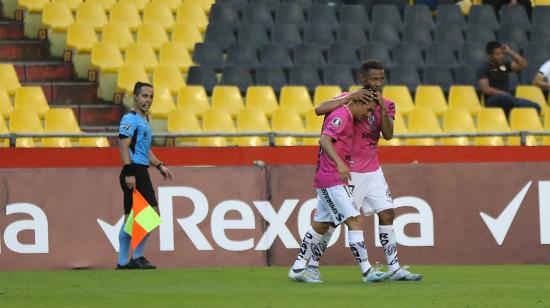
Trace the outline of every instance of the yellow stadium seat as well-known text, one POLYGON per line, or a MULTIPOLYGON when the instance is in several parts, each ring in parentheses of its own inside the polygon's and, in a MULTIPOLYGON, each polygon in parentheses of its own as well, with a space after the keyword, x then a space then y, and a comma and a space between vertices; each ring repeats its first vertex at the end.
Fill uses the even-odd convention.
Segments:
MULTIPOLYGON (((323 123, 325 117, 316 115, 313 111, 306 114, 305 125, 305 133, 314 133, 320 135, 323 123)), ((304 137, 303 142, 304 145, 308 145, 319 146, 319 136, 309 138, 311 137, 304 137)))
POLYGON ((89 25, 93 27, 97 31, 101 30, 101 29, 108 21, 104 8, 98 2, 94 2, 86 1, 77 8, 76 15, 76 22, 89 25))
POLYGON ((188 23, 195 24, 201 32, 204 32, 208 23, 208 20, 205 13, 199 5, 195 3, 183 3, 178 7, 177 16, 177 23, 188 23))
MULTIPOLYGON (((212 108, 204 113, 203 118, 202 124, 203 132, 218 133, 232 133, 236 132, 232 117, 228 111, 224 109, 218 109, 212 108)), ((230 143, 226 137, 221 136, 219 137, 200 137, 198 141, 199 146, 226 146, 230 143)), ((230 140, 234 139, 231 136, 229 139, 230 140)))
MULTIPOLYGON (((444 113, 443 126, 443 132, 448 133, 475 133, 476 129, 472 118, 468 110, 463 108, 450 108, 444 113)), ((470 144, 469 137, 457 137, 455 138, 442 138, 442 145, 448 145, 465 146, 470 144)))
POLYGON ((160 65, 154 70, 153 77, 153 86, 156 88, 164 88, 170 90, 172 94, 176 95, 181 87, 185 86, 185 84, 180 71, 177 67, 168 65, 160 65))
MULTIPOLYGON (((442 131, 436 116, 434 112, 430 109, 417 107, 411 111, 409 115, 408 133, 442 133, 442 131)), ((406 141, 408 145, 412 145, 431 146, 436 144, 434 138, 408 138, 406 141)))
POLYGON ((212 108, 221 109, 225 110, 235 119, 240 110, 244 109, 244 104, 239 88, 235 86, 215 86, 212 93, 212 108))
POLYGON ((102 34, 102 42, 110 42, 115 44, 121 51, 125 51, 128 45, 134 42, 132 34, 130 30, 126 24, 122 23, 114 22, 110 22, 103 27, 102 34))
POLYGON ((76 118, 72 109, 70 108, 52 108, 46 112, 44 124, 45 132, 54 133, 80 133, 81 131, 76 118))
POLYGON ((280 107, 282 108, 295 110, 297 112, 303 117, 309 112, 313 109, 312 102, 308 91, 305 86, 283 86, 281 90, 280 99, 280 107))
MULTIPOLYGON (((395 114, 394 125, 394 135, 399 134, 404 134, 408 133, 408 130, 405 124, 402 114, 398 112, 398 113, 395 114)), ((386 146, 397 146, 402 145, 402 141, 401 138, 398 138, 394 137, 390 140, 386 140, 381 136, 379 140, 379 145, 386 146)))
POLYGON ((401 114, 407 116, 408 116, 409 112, 415 108, 411 94, 407 86, 390 85, 386 85, 383 89, 382 96, 385 98, 390 100, 394 102, 396 107, 396 111, 401 114))
POLYGON ((94 3, 99 4, 102 9, 106 12, 109 12, 114 4, 118 1, 115 0, 86 0, 86 2, 90 3, 94 3))
MULTIPOLYGON (((550 131, 550 112, 547 112, 545 115, 544 120, 544 124, 543 122, 545 132, 546 131, 550 131)), ((550 144, 550 136, 544 136, 543 139, 543 145, 545 146, 549 146, 550 144)))
MULTIPOLYGON (((19 109, 15 108, 12 112, 10 116, 9 125, 9 131, 12 133, 34 133, 38 134, 44 132, 42 126, 39 116, 34 112, 30 110, 26 109, 19 109)), ((16 147, 33 147, 35 146, 33 138, 29 137, 23 138, 17 138, 16 143, 16 147)))
POLYGON ((535 102, 541 106, 541 110, 542 114, 545 114, 548 108, 548 105, 542 91, 538 86, 530 85, 520 85, 516 87, 515 95, 516 97, 526 99, 535 102))
POLYGON ((90 53, 94 45, 94 44, 98 42, 96 34, 94 29, 89 25, 76 23, 72 23, 67 29, 67 43, 68 47, 76 49, 77 52, 83 52, 90 53))
POLYGON ((324 85, 322 86, 317 86, 314 92, 314 106, 317 106, 324 102, 328 100, 330 100, 342 93, 341 87, 337 86, 330 86, 324 85))
POLYGON ((174 27, 175 21, 173 15, 170 8, 166 3, 158 2, 151 2, 144 7, 143 16, 143 22, 149 24, 159 24, 165 30, 172 31, 173 25, 174 27))
POLYGON ((466 85, 454 85, 450 87, 448 103, 449 103, 449 108, 462 108, 467 110, 471 115, 475 115, 482 109, 479 98, 473 86, 466 85))
POLYGON ((44 94, 43 89, 39 86, 35 86, 33 87, 21 87, 16 91, 14 109, 25 109, 36 113, 42 120, 46 113, 49 108, 48 102, 44 94))
POLYGON ((158 63, 155 53, 153 49, 149 44, 145 43, 133 43, 128 45, 126 52, 126 56, 125 63, 129 65, 139 65, 145 68, 147 72, 151 72, 157 67, 158 63))
POLYGON ((179 109, 187 109, 191 110, 201 119, 204 113, 204 112, 210 109, 207 95, 205 90, 203 86, 188 86, 190 85, 182 87, 178 92, 177 107, 179 109))
POLYGON ((55 137, 44 137, 41 142, 41 146, 45 148, 67 148, 72 146, 69 138, 55 137))
POLYGON ((100 68, 101 72, 115 72, 125 63, 119 50, 115 43, 109 42, 97 42, 93 47, 91 53, 91 64, 96 67, 100 68))
POLYGON ((7 91, 0 89, 0 119, 8 119, 13 109, 13 107, 7 91))
MULTIPOLYGON (((9 132, 5 122, 3 118, 0 118, 0 134, 8 134, 9 132)), ((0 138, 0 147, 9 147, 9 138, 0 138)))
POLYGON ((74 23, 74 19, 70 9, 67 3, 63 2, 52 2, 45 5, 42 14, 42 24, 50 28, 55 31, 59 32, 64 31, 73 23, 74 23))
POLYGON ((204 40, 198 28, 195 24, 189 23, 178 23, 174 25, 172 33, 172 42, 179 42, 183 43, 189 52, 193 51, 195 44, 204 40))
POLYGON ((185 0, 185 3, 192 3, 197 5, 201 7, 204 11, 204 12, 208 14, 210 12, 211 8, 211 7, 215 2, 215 0, 185 0))
POLYGON ((119 0, 118 3, 131 3, 135 5, 139 12, 142 12, 147 4, 149 3, 149 0, 119 0))
POLYGON ((550 6, 550 0, 534 0, 532 1, 531 1, 534 6, 550 6))
POLYGON ((140 17, 139 12, 134 3, 128 2, 119 2, 114 4, 110 12, 110 23, 121 23, 126 24, 129 29, 136 32, 139 26, 142 22, 140 17))
POLYGON ((159 24, 143 23, 138 27, 137 42, 149 44, 155 51, 159 51, 163 44, 169 42, 168 37, 164 29, 159 24))
POLYGON ((38 13, 43 12, 43 11, 45 7, 49 2, 49 0, 18 0, 17 3, 19 7, 24 8, 27 12, 32 13, 38 13))
POLYGON ((417 87, 415 97, 415 106, 418 107, 432 110, 437 116, 441 116, 447 110, 448 106, 443 92, 440 86, 436 86, 421 85, 417 87))
POLYGON ((268 118, 270 118, 275 110, 279 108, 278 104, 277 99, 273 90, 271 86, 248 86, 246 94, 246 105, 247 109, 257 109, 263 111, 268 118))
POLYGON ((54 0, 50 2, 63 2, 67 4, 69 8, 72 12, 76 11, 76 10, 83 2, 83 0, 54 0))
POLYGON ((168 115, 170 111, 176 108, 171 94, 168 89, 156 88, 154 95, 153 102, 149 110, 149 112, 153 118, 160 119, 167 119, 168 115))
POLYGON ((82 147, 110 147, 109 142, 107 138, 105 137, 81 137, 79 140, 79 146, 82 147))
MULTIPOLYGON (((543 127, 540 121, 540 118, 535 109, 531 108, 513 108, 510 112, 510 126, 513 131, 543 131, 543 127)), ((535 136, 527 136, 526 143, 527 146, 535 146, 539 144, 538 140, 542 138, 535 136)), ((520 137, 509 137, 509 145, 515 146, 520 145, 520 137)))
POLYGON ((187 51, 185 44, 177 42, 163 44, 160 50, 159 57, 159 64, 172 66, 178 69, 183 72, 187 72, 190 66, 194 65, 191 57, 187 51))
MULTIPOLYGON (((261 110, 257 109, 242 109, 239 113, 237 117, 237 132, 245 133, 246 132, 267 132, 271 131, 266 115, 261 110)), ((251 136, 247 137, 235 137, 235 144, 238 146, 264 146, 268 145, 267 138, 258 136, 251 136)))
POLYGON ((152 0, 151 3, 156 3, 165 5, 173 12, 177 12, 177 10, 179 6, 183 1, 181 0, 152 0))
POLYGON ((16 90, 22 86, 19 81, 18 76, 13 65, 14 64, 0 63, 0 80, 3 80, 0 83, 0 90, 4 90, 10 95, 14 95, 16 90))
MULTIPOLYGON (((272 131, 279 133, 304 133, 305 129, 301 118, 299 113, 294 109, 285 109, 281 107, 273 113, 272 122, 272 131)), ((287 137, 275 137, 275 145, 280 146, 291 146, 298 145, 298 143, 301 138, 292 137, 291 135, 287 137)))
MULTIPOLYGON (((507 121, 505 114, 501 108, 483 108, 478 112, 477 121, 477 132, 502 132, 506 133, 510 132, 510 128, 507 121)), ((497 136, 491 137, 475 137, 475 145, 480 146, 500 146, 504 145, 504 141, 503 137, 497 136)))
POLYGON ((142 66, 136 65, 124 65, 119 68, 117 79, 117 85, 118 89, 123 91, 128 94, 132 94, 136 82, 138 81, 145 82, 149 83, 149 79, 147 74, 145 70, 142 66))
MULTIPOLYGON (((195 114, 189 110, 175 109, 169 112, 167 122, 167 131, 170 133, 198 133, 202 132, 199 122, 195 114)), ((198 138, 196 137, 181 137, 175 139, 176 145, 184 145, 195 144, 198 138)))

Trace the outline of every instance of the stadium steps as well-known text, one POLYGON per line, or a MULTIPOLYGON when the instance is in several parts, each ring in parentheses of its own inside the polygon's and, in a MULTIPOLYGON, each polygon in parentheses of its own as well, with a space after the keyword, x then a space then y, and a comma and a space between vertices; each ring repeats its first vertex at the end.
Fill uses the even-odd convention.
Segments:
POLYGON ((19 39, 23 37, 24 26, 24 22, 19 22, 2 19, 0 19, 0 40, 10 40, 19 39))

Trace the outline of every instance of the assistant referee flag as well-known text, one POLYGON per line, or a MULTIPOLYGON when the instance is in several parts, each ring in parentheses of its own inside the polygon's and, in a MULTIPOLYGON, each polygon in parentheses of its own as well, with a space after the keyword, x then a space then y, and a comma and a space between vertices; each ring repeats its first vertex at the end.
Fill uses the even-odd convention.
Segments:
POLYGON ((132 208, 125 225, 124 231, 130 235, 131 235, 131 246, 134 250, 144 238, 149 233, 155 228, 160 225, 161 221, 159 216, 156 212, 136 189, 133 190, 133 201, 132 208))

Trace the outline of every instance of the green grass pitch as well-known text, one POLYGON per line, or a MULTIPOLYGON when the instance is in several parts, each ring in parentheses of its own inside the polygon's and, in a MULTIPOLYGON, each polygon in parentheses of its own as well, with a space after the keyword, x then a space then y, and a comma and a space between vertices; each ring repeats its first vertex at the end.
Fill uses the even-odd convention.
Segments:
POLYGON ((163 269, 151 271, 80 270, 76 271, 0 272, 0 306, 5 307, 226 307, 550 307, 550 265, 501 265, 453 266, 432 265, 428 266, 412 266, 410 270, 424 274, 424 279, 419 282, 385 282, 374 284, 361 283, 358 268, 354 266, 325 266, 321 268, 323 284, 307 284, 292 282, 286 279, 288 267, 181 269, 163 269))

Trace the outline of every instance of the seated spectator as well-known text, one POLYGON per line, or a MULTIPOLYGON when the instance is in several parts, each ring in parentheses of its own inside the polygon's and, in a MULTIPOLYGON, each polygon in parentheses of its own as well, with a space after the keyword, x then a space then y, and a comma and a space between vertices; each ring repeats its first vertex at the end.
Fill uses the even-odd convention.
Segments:
POLYGON ((528 107, 535 108, 539 114, 542 108, 536 103, 525 99, 513 97, 513 90, 509 85, 509 74, 518 72, 527 67, 528 61, 507 45, 497 42, 489 42, 486 47, 486 51, 488 58, 488 62, 482 64, 478 70, 476 75, 481 91, 485 97, 485 107, 498 107, 502 108, 507 116, 513 107, 528 107), (510 55, 513 61, 511 62, 504 62, 503 59, 506 54, 510 55))
POLYGON ((540 67, 537 73, 534 77, 533 82, 533 84, 540 87, 541 88, 545 91, 546 91, 550 90, 550 60, 548 60, 540 67))

